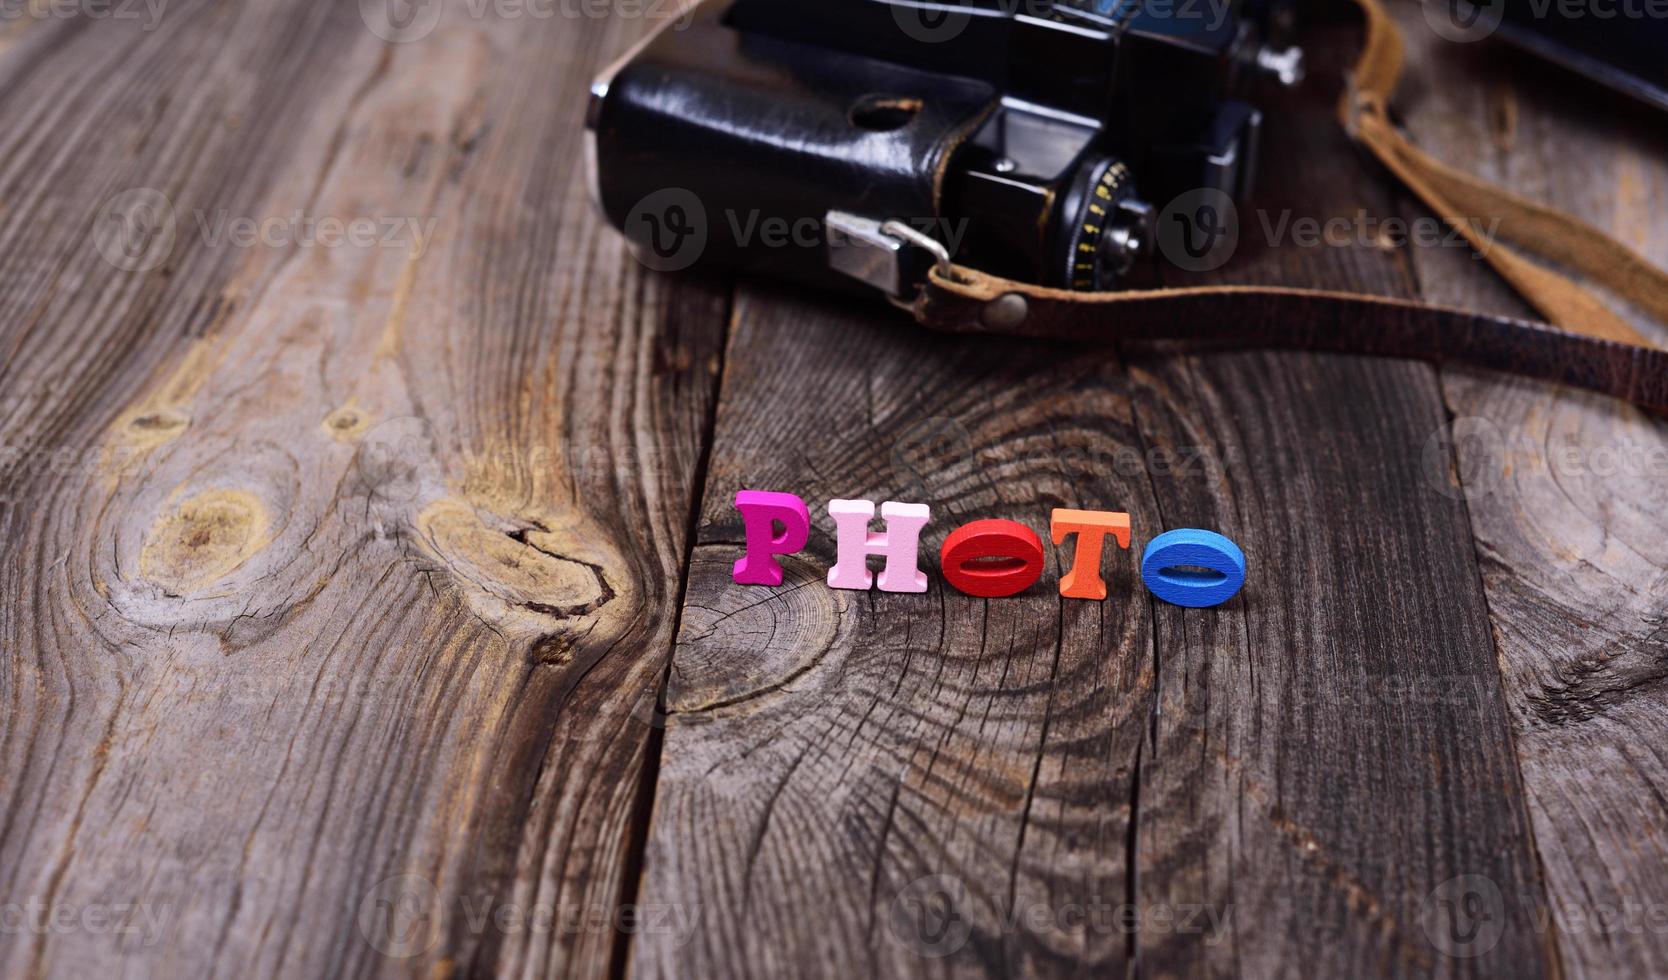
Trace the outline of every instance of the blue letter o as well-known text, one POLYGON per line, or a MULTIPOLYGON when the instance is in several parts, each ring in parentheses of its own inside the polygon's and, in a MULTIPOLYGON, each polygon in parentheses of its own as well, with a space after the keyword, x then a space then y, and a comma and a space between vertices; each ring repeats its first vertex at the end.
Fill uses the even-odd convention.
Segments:
POLYGON ((1162 601, 1185 607, 1198 608, 1220 605, 1238 593, 1245 579, 1245 556, 1232 540, 1214 532, 1197 529, 1178 529, 1163 533, 1151 541, 1144 550, 1141 566, 1141 575, 1148 589, 1162 601), (1176 571, 1179 565, 1206 569, 1213 574, 1176 571))

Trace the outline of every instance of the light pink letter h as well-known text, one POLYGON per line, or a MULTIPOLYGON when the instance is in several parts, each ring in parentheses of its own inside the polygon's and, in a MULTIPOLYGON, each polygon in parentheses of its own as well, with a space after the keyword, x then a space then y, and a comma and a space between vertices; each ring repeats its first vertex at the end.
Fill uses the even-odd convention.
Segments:
POLYGON ((868 526, 875 513, 874 504, 868 500, 836 500, 829 501, 828 510, 836 525, 837 561, 828 574, 828 585, 833 588, 867 590, 874 579, 868 570, 866 559, 869 554, 884 554, 887 563, 879 577, 879 589, 889 592, 926 592, 928 578, 917 567, 919 535, 931 517, 928 505, 891 502, 882 503, 880 513, 887 526, 884 533, 869 533, 868 526))

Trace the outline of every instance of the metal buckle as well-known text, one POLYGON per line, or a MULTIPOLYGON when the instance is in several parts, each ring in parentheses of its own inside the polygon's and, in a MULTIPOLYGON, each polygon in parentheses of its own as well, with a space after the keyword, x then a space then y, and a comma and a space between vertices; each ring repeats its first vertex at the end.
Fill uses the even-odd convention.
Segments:
POLYGON ((894 304, 907 306, 926 279, 928 258, 942 276, 948 276, 953 266, 947 248, 937 240, 898 220, 879 221, 840 211, 829 211, 826 215, 828 261, 832 269, 881 290, 894 304))

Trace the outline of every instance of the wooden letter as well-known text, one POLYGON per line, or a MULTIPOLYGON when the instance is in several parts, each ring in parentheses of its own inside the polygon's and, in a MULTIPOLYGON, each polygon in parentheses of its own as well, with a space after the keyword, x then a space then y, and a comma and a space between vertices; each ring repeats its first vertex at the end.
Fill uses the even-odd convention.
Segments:
POLYGON ((962 526, 948 536, 941 549, 941 569, 947 581, 965 594, 983 597, 1001 597, 1014 595, 1030 587, 1041 576, 1044 560, 1042 543, 1036 534, 1023 524, 1005 520, 978 520, 962 526))
POLYGON ((1141 566, 1142 578, 1151 592, 1161 600, 1184 607, 1201 608, 1222 604, 1238 593, 1245 579, 1245 557, 1240 548, 1229 539, 1214 532, 1196 529, 1178 529, 1161 534, 1150 542, 1144 551, 1141 566))
POLYGON ((1130 547, 1131 517, 1126 513, 1055 509, 1051 515, 1051 539, 1056 545, 1061 544, 1068 535, 1077 534, 1072 567, 1060 580, 1059 591, 1062 596, 1100 601, 1107 598, 1108 591, 1100 572, 1102 560, 1104 538, 1111 534, 1125 550, 1130 547))
POLYGON ((828 585, 834 588, 867 590, 874 581, 865 561, 869 554, 883 554, 887 560, 878 582, 880 590, 890 592, 926 592, 927 576, 918 569, 918 547, 920 532, 930 519, 928 505, 891 502, 883 503, 879 511, 888 528, 882 533, 870 533, 867 529, 876 509, 871 501, 835 499, 828 503, 828 512, 836 522, 837 561, 828 574, 828 585))
POLYGON ((809 514, 805 502, 795 494, 741 489, 735 496, 735 506, 743 515, 746 555, 733 565, 733 579, 737 584, 779 586, 784 582, 784 571, 774 556, 797 552, 806 546, 809 530, 809 514), (777 533, 776 526, 781 525, 781 532, 777 533))

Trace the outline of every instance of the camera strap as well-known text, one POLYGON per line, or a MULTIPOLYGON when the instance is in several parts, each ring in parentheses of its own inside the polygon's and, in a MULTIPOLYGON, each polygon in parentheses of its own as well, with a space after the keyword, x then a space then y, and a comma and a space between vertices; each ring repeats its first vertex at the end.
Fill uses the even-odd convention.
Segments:
POLYGON ((1445 165, 1413 144, 1391 122, 1387 107, 1402 75, 1405 48, 1400 31, 1377 0, 1356 0, 1366 19, 1366 42, 1340 106, 1340 118, 1348 132, 1448 224, 1461 230, 1475 250, 1525 299, 1550 321, 1566 330, 1633 344, 1649 343, 1590 292, 1563 275, 1529 261, 1518 250, 1485 241, 1479 225, 1497 223, 1497 233, 1534 254, 1582 274, 1663 323, 1668 323, 1668 275, 1610 236, 1575 217, 1511 193, 1495 185, 1445 165))
POLYGON ((1234 286, 1095 293, 1072 292, 1020 283, 957 267, 933 269, 911 309, 919 322, 933 330, 966 334, 989 334, 1119 345, 1148 342, 1181 341, 1210 348, 1284 348, 1399 357, 1499 370, 1574 386, 1622 398, 1653 412, 1668 415, 1668 351, 1567 331, 1548 325, 1370 295, 1274 287, 1234 286))
MULTIPOLYGON (((1502 277, 1550 322, 1546 324, 1360 294, 1267 286, 1226 286, 1098 293, 1060 290, 1007 280, 952 264, 940 248, 910 309, 931 330, 1117 344, 1180 341, 1215 348, 1250 347, 1301 349, 1409 358, 1510 372, 1608 394, 1668 416, 1668 353, 1654 346, 1581 285, 1505 246, 1484 241, 1476 219, 1498 219, 1495 232, 1533 253, 1578 272, 1668 324, 1668 276, 1618 241, 1570 215, 1525 199, 1441 163, 1412 144, 1391 122, 1386 108, 1401 76, 1404 54, 1401 33, 1376 0, 1356 0, 1366 17, 1366 41, 1339 113, 1348 131, 1439 216, 1461 231, 1502 277)), ((937 245, 913 240, 917 248, 937 245)))

